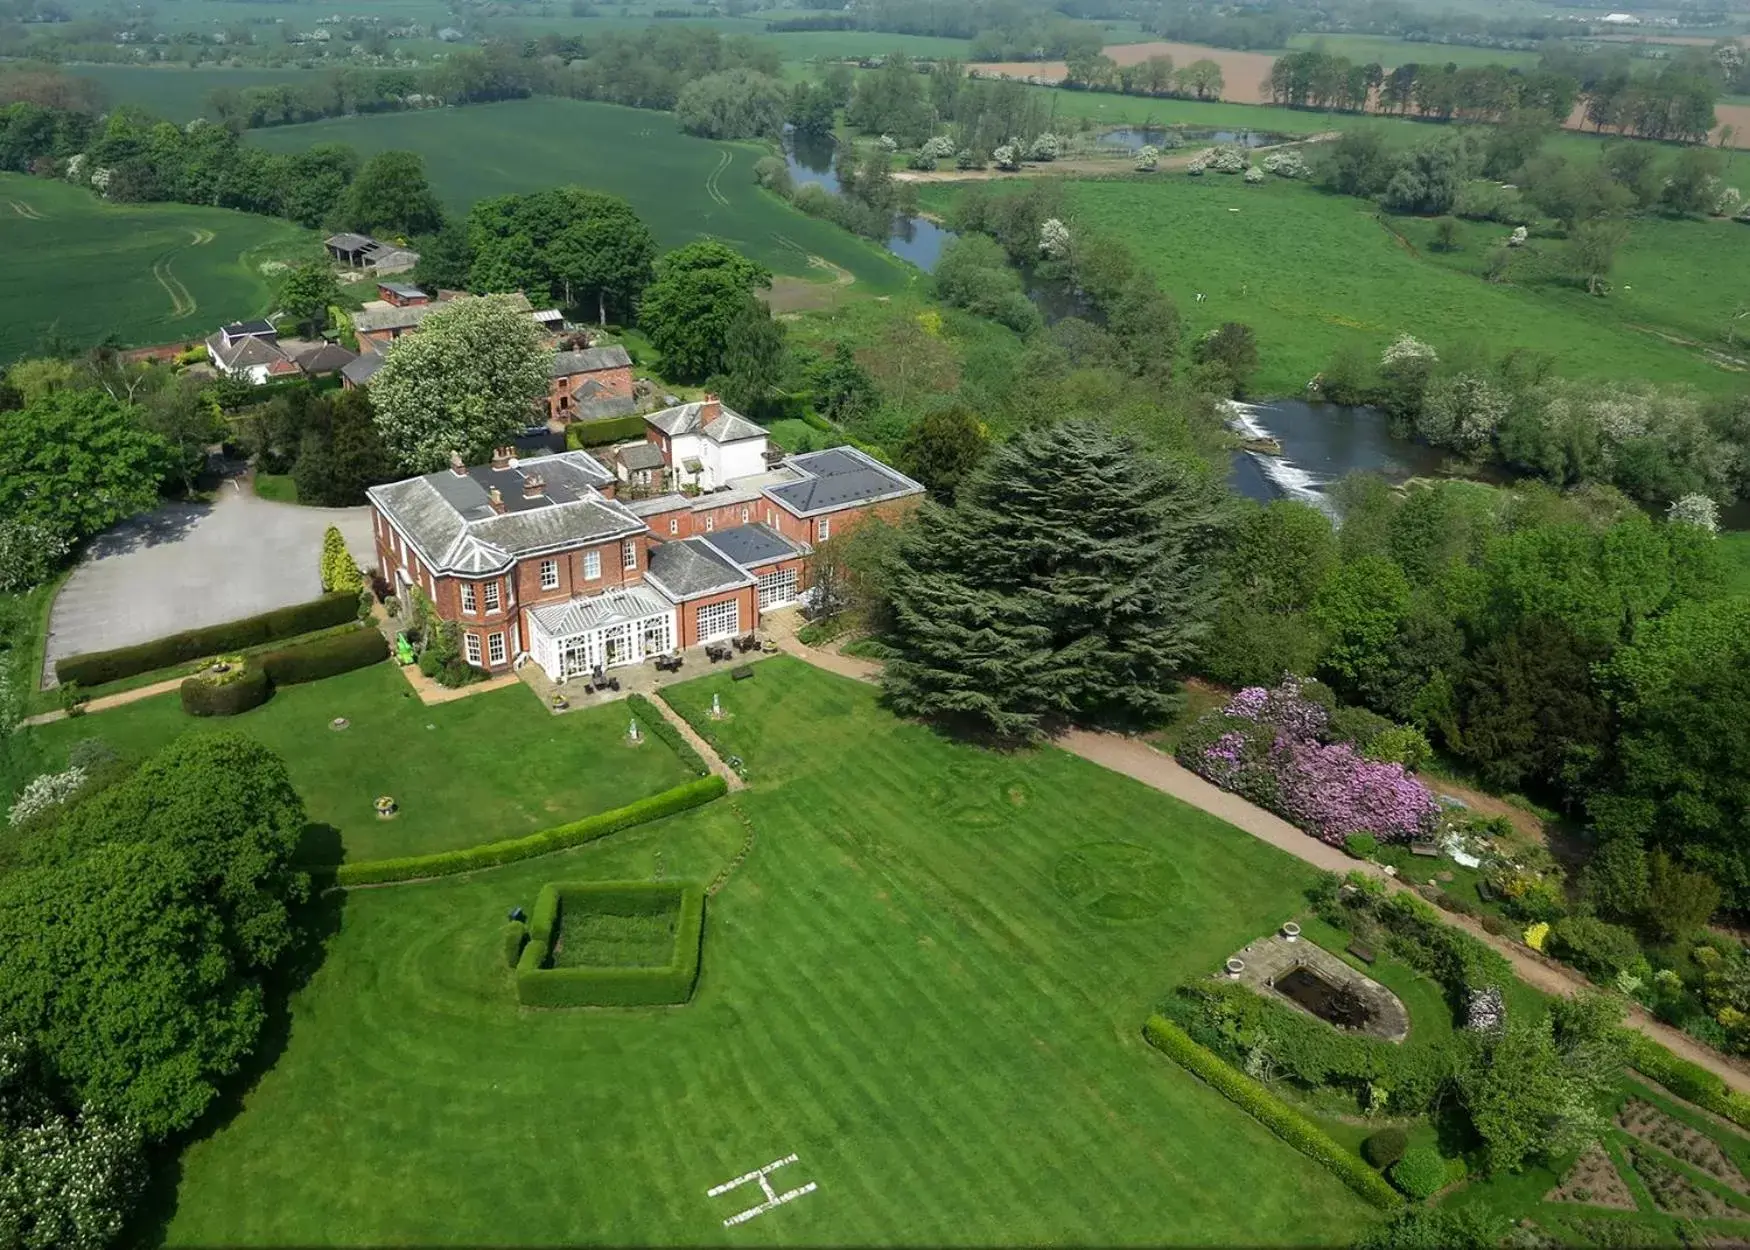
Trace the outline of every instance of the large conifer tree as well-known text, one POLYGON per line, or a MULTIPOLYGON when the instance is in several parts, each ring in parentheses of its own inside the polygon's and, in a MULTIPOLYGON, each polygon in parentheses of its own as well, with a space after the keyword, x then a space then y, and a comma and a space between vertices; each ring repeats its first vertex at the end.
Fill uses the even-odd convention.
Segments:
POLYGON ((1150 460, 1129 440, 1090 422, 1072 421, 1025 433, 995 451, 962 487, 953 509, 928 504, 902 541, 892 583, 895 655, 886 666, 884 686, 891 703, 901 713, 951 721, 1005 738, 1033 738, 1061 720, 1114 724, 1156 723, 1172 712, 1178 696, 1175 679, 1195 653, 1211 605, 1208 552, 1216 518, 1210 488, 1182 470, 1150 460))

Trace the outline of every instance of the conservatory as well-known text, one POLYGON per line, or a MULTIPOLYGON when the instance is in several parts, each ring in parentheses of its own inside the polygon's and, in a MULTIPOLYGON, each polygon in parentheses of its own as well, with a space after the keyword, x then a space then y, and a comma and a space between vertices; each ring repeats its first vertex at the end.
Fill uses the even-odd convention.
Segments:
POLYGON ((632 587, 529 610, 529 652, 551 679, 560 682, 601 669, 633 664, 676 649, 675 605, 648 587, 632 587))

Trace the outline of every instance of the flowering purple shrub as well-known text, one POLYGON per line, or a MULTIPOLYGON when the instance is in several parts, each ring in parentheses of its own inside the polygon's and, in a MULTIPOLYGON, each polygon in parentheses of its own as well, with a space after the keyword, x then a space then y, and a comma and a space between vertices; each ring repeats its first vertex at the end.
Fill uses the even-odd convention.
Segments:
POLYGON ((1202 718, 1180 744, 1180 761, 1213 783, 1280 814, 1310 834, 1337 846, 1350 834, 1367 833, 1383 841, 1405 841, 1431 828, 1440 810, 1431 792, 1398 764, 1365 759, 1348 744, 1319 741, 1329 721, 1325 709, 1304 696, 1296 679, 1288 678, 1277 688, 1250 687, 1235 694, 1223 708, 1202 718))

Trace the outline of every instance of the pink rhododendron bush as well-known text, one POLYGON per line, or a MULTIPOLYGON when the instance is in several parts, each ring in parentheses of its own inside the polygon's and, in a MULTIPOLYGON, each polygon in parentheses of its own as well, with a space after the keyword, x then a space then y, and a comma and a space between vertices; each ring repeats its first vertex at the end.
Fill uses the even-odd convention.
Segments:
POLYGON ((1177 751, 1181 762, 1213 783, 1273 811, 1322 840, 1339 846, 1349 834, 1367 833, 1383 841, 1406 841, 1432 829, 1440 808, 1431 792, 1398 764, 1367 759, 1347 743, 1326 741, 1329 718, 1325 708, 1305 697, 1297 680, 1287 677, 1277 688, 1250 687, 1237 692, 1223 707, 1202 717, 1187 735, 1177 751))

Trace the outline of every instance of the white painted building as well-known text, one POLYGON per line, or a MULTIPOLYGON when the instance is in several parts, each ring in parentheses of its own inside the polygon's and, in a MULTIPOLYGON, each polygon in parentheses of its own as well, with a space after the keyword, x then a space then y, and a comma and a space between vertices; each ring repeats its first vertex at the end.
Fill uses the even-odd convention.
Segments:
POLYGON ((766 468, 767 434, 764 429, 722 405, 715 395, 707 395, 703 400, 684 404, 648 415, 645 420, 669 468, 672 488, 696 487, 702 491, 713 491, 734 480, 759 474, 766 468))

